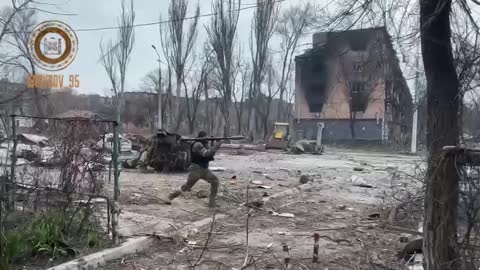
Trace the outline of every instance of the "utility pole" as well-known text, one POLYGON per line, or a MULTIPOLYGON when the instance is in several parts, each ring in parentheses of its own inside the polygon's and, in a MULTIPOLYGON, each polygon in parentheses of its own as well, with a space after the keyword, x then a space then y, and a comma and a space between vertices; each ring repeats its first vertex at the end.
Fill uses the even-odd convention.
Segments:
POLYGON ((411 153, 416 153, 417 151, 417 145, 418 113, 418 89, 419 85, 418 80, 420 75, 419 68, 419 50, 420 46, 417 46, 417 48, 415 58, 415 71, 414 92, 415 90, 414 97, 414 110, 413 117, 412 130, 411 149, 411 153))
POLYGON ((155 46, 153 44, 152 47, 156 53, 158 58, 159 67, 158 82, 158 120, 157 129, 163 129, 162 114, 162 99, 161 94, 162 96, 161 81, 161 67, 160 56, 155 46))

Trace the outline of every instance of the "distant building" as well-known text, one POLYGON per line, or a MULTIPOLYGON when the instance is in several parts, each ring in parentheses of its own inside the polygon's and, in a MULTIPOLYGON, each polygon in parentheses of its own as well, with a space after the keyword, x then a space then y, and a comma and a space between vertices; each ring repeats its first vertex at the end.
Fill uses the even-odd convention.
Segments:
POLYGON ((296 84, 294 122, 294 134, 296 138, 316 139, 318 130, 323 124, 322 141, 326 143, 361 141, 375 141, 385 143, 392 143, 404 146, 408 146, 411 135, 411 123, 413 106, 410 92, 401 71, 397 57, 386 29, 382 27, 338 32, 319 33, 313 34, 313 47, 303 54, 296 57, 296 84))
POLYGON ((54 118, 65 119, 86 119, 105 120, 103 119, 105 118, 98 114, 91 111, 83 110, 71 110, 64 112, 55 116, 54 117, 54 118))

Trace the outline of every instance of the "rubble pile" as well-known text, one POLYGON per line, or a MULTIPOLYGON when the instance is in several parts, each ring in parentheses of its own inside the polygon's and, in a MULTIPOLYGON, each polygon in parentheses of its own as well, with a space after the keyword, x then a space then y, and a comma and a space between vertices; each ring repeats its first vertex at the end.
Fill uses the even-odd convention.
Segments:
MULTIPOLYGON (((61 157, 62 147, 62 142, 45 136, 21 133, 16 138, 17 144, 15 153, 17 158, 17 165, 28 164, 36 166, 49 167, 56 167, 60 165, 62 161, 61 157)), ((97 141, 94 140, 81 146, 79 155, 84 159, 92 162, 92 166, 96 168, 104 168, 106 164, 110 164, 112 159, 113 137, 113 133, 109 133, 97 141)), ((123 136, 119 135, 120 141, 120 147, 121 151, 119 157, 119 161, 137 161, 143 152, 139 153, 138 151, 133 150, 134 146, 138 148, 141 145, 145 142, 142 138, 137 136, 135 145, 127 138, 133 136, 127 135, 123 136)), ((0 164, 9 165, 10 161, 9 157, 14 145, 12 140, 4 139, 0 145, 0 164)))
POLYGON ((316 155, 322 154, 324 150, 324 145, 317 145, 317 141, 307 140, 300 140, 296 142, 291 146, 290 151, 294 154, 299 154, 308 153, 316 155))

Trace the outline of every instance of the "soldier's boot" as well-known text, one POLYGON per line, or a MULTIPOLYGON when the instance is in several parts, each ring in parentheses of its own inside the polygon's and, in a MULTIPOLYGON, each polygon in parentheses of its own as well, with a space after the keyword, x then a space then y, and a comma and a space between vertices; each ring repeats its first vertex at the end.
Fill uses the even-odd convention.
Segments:
POLYGON ((218 181, 213 181, 215 182, 211 183, 211 189, 210 194, 208 207, 213 208, 217 207, 216 200, 216 198, 218 190, 218 181))
POLYGON ((169 194, 168 199, 170 201, 174 200, 176 198, 182 194, 182 192, 181 188, 179 188, 173 191, 173 192, 169 194))

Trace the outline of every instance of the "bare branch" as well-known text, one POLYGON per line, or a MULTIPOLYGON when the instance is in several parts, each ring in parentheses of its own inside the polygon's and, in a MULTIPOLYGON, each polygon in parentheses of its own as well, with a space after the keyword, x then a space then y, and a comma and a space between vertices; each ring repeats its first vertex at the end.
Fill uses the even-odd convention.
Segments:
POLYGON ((212 13, 214 14, 209 25, 206 29, 210 44, 215 54, 217 70, 217 73, 220 79, 221 86, 217 89, 222 97, 222 113, 225 121, 224 136, 228 136, 230 132, 230 116, 229 112, 231 103, 233 89, 232 72, 233 69, 234 49, 236 42, 237 27, 241 2, 236 0, 215 0, 212 6, 212 13))

